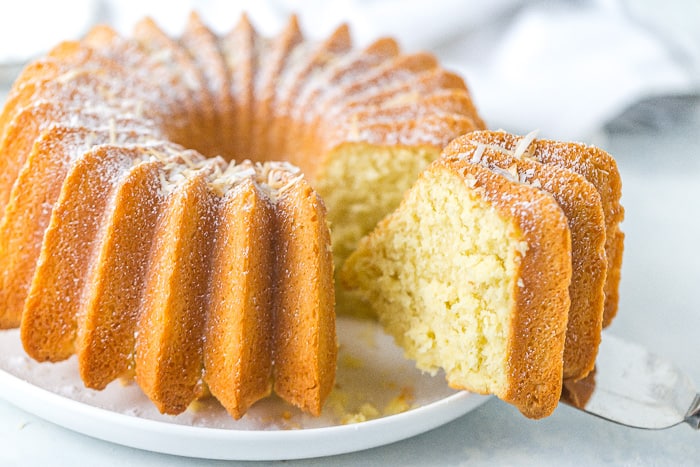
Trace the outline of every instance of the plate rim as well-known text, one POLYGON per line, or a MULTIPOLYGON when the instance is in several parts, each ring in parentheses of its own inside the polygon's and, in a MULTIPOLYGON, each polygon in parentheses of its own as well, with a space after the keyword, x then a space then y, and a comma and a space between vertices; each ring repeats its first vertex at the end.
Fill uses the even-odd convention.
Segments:
POLYGON ((418 435, 448 423, 477 408, 492 397, 462 391, 405 412, 357 423, 327 427, 281 430, 240 430, 186 425, 132 416, 81 402, 40 387, 0 368, 0 396, 17 407, 38 417, 75 432, 107 442, 158 453, 212 460, 292 460, 337 455, 378 447, 418 435))

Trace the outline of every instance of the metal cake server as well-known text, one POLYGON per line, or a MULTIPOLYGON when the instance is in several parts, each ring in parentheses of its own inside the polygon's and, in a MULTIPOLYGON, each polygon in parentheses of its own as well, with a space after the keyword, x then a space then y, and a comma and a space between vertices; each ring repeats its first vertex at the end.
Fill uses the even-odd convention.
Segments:
POLYGON ((586 412, 610 421, 631 427, 647 429, 662 429, 686 423, 696 430, 700 429, 700 395, 688 376, 670 362, 650 353, 642 347, 605 333, 601 343, 595 369, 589 376, 579 381, 565 383, 561 401, 586 412))

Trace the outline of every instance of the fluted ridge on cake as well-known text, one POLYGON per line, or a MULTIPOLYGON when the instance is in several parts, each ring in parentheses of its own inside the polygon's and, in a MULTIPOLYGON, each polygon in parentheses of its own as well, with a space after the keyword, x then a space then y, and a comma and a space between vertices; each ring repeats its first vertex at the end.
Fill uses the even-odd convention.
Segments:
POLYGON ((197 142, 197 150, 207 156, 214 156, 216 147, 212 145, 211 130, 214 126, 214 105, 206 85, 202 70, 196 65, 193 59, 188 53, 175 39, 170 37, 158 27, 156 23, 150 18, 145 18, 136 24, 133 31, 134 38, 143 48, 148 48, 151 56, 160 56, 164 62, 170 62, 174 72, 181 74, 186 91, 193 98, 193 107, 189 122, 193 130, 192 140, 197 142))
POLYGON ((247 15, 243 14, 237 25, 229 32, 219 39, 220 46, 227 68, 231 86, 230 93, 234 102, 234 124, 236 136, 233 140, 232 147, 234 154, 250 155, 254 100, 253 89, 254 76, 258 61, 258 57, 255 51, 260 38, 248 19, 247 15))
POLYGON ((336 342, 333 308, 332 264, 325 208, 295 168, 274 163, 258 166, 248 163, 228 168, 222 159, 205 160, 164 147, 100 145, 83 155, 66 177, 49 225, 22 319, 22 335, 25 348, 34 359, 60 361, 77 352, 81 376, 87 386, 101 389, 116 378, 133 374, 146 395, 165 413, 181 413, 203 391, 204 382, 235 418, 241 417, 252 403, 269 394, 274 380, 278 396, 316 415, 334 382, 336 342), (266 216, 255 216, 255 222, 262 221, 267 240, 249 235, 236 243, 226 242, 230 229, 253 226, 239 222, 221 223, 222 216, 230 220, 250 213, 249 197, 231 205, 230 200, 252 190, 257 196, 257 202, 266 208, 266 216), (259 313, 247 316, 229 308, 239 290, 245 295, 250 288, 239 283, 257 268, 259 278, 247 300, 257 303, 259 313), (233 346, 240 349, 256 338, 265 343, 256 351, 247 347, 240 357, 220 367, 220 356, 233 346), (246 251, 244 264, 232 264, 225 260, 246 251), (218 383, 217 375, 235 379, 232 386, 218 383), (241 325, 220 318, 226 313, 244 321, 241 325), (247 262, 257 256, 268 259, 252 265, 247 262), (70 222, 70 218, 87 218, 91 222, 70 222), (56 291, 54 296, 42 292, 47 286, 56 291), (286 254, 279 257, 273 253, 281 247, 286 254), (256 382, 263 389, 255 390, 250 381, 256 382), (308 225, 314 232, 299 232, 308 225), (257 320, 265 312, 266 320, 257 320))
POLYGON ((213 124, 213 133, 220 136, 212 139, 212 148, 209 154, 221 154, 226 153, 227 145, 220 143, 235 137, 234 126, 234 116, 233 97, 229 91, 230 83, 225 61, 219 46, 218 38, 202 21, 198 14, 192 12, 180 38, 182 44, 203 74, 205 86, 202 91, 209 94, 214 107, 213 124))
POLYGON ((6 211, 0 223, 0 267, 1 272, 0 293, 0 324, 3 328, 19 326, 22 313, 44 238, 44 233, 49 224, 53 207, 59 196, 64 179, 75 160, 94 146, 110 143, 117 144, 153 142, 151 132, 143 130, 129 130, 130 121, 114 122, 120 129, 111 128, 90 130, 84 127, 66 127, 56 126, 46 131, 35 141, 31 152, 14 185, 6 211))

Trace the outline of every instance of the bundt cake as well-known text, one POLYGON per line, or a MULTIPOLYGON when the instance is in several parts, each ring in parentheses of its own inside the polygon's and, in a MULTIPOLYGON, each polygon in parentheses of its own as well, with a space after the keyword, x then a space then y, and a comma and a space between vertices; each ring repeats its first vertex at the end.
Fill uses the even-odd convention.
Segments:
POLYGON ((350 289, 356 289, 374 308, 381 323, 419 368, 433 372, 442 367, 451 386, 481 393, 492 393, 518 407, 526 416, 536 418, 550 414, 557 405, 564 378, 571 381, 585 377, 593 369, 600 339, 605 305, 609 306, 607 271, 611 269, 606 257, 609 236, 620 240, 619 175, 614 161, 603 151, 581 145, 517 137, 501 132, 474 132, 455 139, 444 150, 443 157, 426 168, 396 211, 385 217, 348 258, 341 271, 342 280, 350 289), (590 163, 591 153, 604 154, 607 185, 602 195, 599 186, 569 168, 590 163), (611 229, 607 209, 612 203, 618 216, 611 229), (557 154, 536 157, 534 152, 557 154))
POLYGON ((58 361, 77 353, 81 376, 88 387, 100 389, 116 378, 132 376, 163 413, 178 413, 208 389, 234 417, 241 417, 253 402, 273 392, 304 410, 317 415, 333 384, 335 365, 334 270, 381 217, 397 206, 404 190, 453 137, 483 127, 462 78, 443 70, 429 54, 402 55, 393 39, 381 39, 362 50, 353 48, 346 26, 319 42, 303 38, 294 17, 279 35, 268 39, 257 34, 245 16, 229 33, 217 37, 193 14, 181 37, 170 38, 149 18, 137 24, 132 37, 123 37, 105 25, 93 28, 81 41, 63 43, 25 68, 10 92, 0 118, 0 328, 20 327, 23 345, 30 356, 41 361, 58 361))

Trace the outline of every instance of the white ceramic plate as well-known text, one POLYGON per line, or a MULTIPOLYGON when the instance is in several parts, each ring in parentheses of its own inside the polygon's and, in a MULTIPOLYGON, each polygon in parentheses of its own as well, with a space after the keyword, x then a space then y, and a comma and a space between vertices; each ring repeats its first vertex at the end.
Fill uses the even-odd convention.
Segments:
POLYGON ((211 399, 196 402, 184 413, 175 417, 160 414, 135 384, 112 383, 102 392, 84 388, 78 376, 76 358, 56 364, 38 364, 23 352, 17 330, 0 332, 0 396, 21 408, 54 423, 89 436, 132 447, 163 453, 201 458, 241 460, 273 460, 317 457, 357 451, 387 444, 419 434, 449 422, 481 405, 488 398, 464 392, 456 392, 447 388, 443 375, 429 376, 417 371, 388 337, 373 323, 342 318, 337 321, 340 346, 336 387, 329 398, 320 417, 314 419, 277 399, 271 398, 257 403, 240 421, 233 420, 217 402, 211 399))

